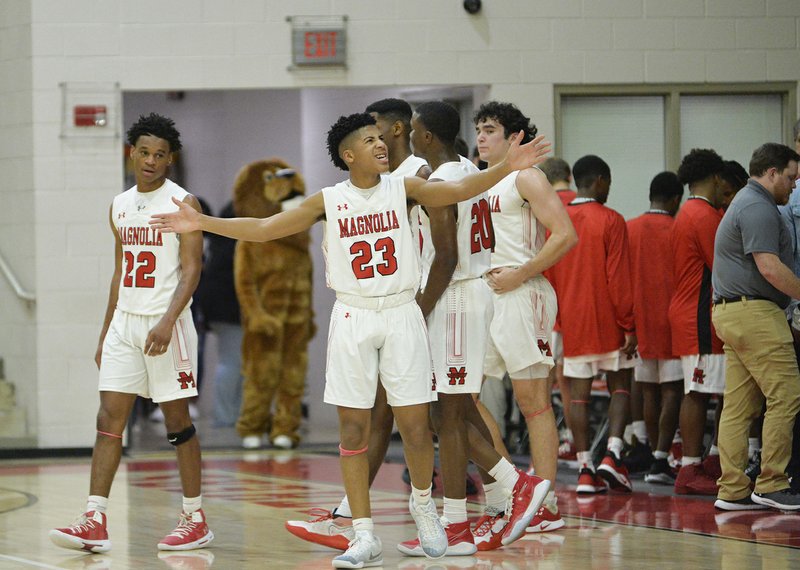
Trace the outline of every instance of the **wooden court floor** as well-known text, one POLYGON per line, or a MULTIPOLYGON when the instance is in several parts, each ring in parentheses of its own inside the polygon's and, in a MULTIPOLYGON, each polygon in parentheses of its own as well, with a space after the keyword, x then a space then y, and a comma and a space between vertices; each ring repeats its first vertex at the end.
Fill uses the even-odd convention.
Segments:
MULTIPOLYGON (((134 458, 124 458, 113 489, 108 516, 112 550, 106 555, 91 555, 60 549, 50 543, 46 533, 51 527, 68 525, 84 508, 89 474, 89 459, 0 461, 0 569, 138 569, 161 568, 186 569, 282 569, 305 570, 330 568, 335 551, 301 541, 290 535, 282 525, 286 519, 303 518, 310 507, 332 508, 342 498, 338 461, 334 454, 305 450, 294 452, 260 451, 256 452, 212 451, 204 453, 204 509, 216 538, 208 550, 160 555, 155 544, 176 525, 181 495, 174 455, 168 452, 137 453, 134 458)), ((717 513, 707 498, 673 497, 639 482, 635 494, 578 499, 574 492, 574 474, 564 471, 558 501, 567 522, 566 529, 542 535, 529 535, 508 548, 470 557, 452 557, 434 561, 404 557, 396 550, 395 543, 414 537, 414 526, 407 509, 407 489, 400 479, 402 464, 384 465, 372 492, 376 530, 383 541, 385 568, 441 570, 457 569, 506 570, 572 568, 581 570, 687 568, 784 570, 800 568, 800 516, 775 512, 717 513)), ((471 514, 478 515, 478 496, 470 506, 471 514)))

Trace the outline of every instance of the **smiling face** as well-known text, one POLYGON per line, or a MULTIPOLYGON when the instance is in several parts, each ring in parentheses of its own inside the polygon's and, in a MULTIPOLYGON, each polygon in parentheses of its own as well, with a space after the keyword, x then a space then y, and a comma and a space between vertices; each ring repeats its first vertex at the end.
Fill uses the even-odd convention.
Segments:
POLYGON ((139 192, 147 192, 157 189, 163 184, 168 168, 172 161, 169 143, 164 139, 150 135, 142 135, 137 140, 135 146, 131 149, 130 154, 139 192))
POLYGON ((354 165, 360 170, 371 171, 378 173, 388 172, 389 167, 388 150, 379 129, 376 125, 367 125, 355 131, 346 137, 340 146, 340 155, 352 172, 354 165))
POLYGON ((505 156, 510 146, 510 142, 506 137, 504 128, 496 119, 488 118, 477 123, 476 128, 476 143, 479 154, 481 160, 485 161, 491 166, 501 161, 505 156))

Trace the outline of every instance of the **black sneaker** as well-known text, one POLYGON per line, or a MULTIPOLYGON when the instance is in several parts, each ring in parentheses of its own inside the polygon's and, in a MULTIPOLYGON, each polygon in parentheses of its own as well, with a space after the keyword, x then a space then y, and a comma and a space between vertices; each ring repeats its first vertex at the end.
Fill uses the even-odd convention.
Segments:
POLYGON ((737 500, 729 500, 718 498, 714 504, 715 508, 725 511, 739 511, 762 510, 770 508, 766 505, 754 502, 752 498, 749 495, 737 500))
POLYGON ((670 485, 674 485, 676 477, 675 473, 671 466, 670 466, 667 458, 660 459, 655 459, 648 472, 644 478, 647 483, 670 485))
POLYGON ((752 500, 756 503, 780 510, 789 511, 795 511, 800 510, 800 493, 789 487, 783 490, 767 493, 761 493, 753 492, 751 496, 752 500))
POLYGON ((630 473, 636 473, 645 472, 649 470, 654 461, 651 448, 647 443, 643 443, 636 441, 623 458, 623 463, 627 468, 630 473))
POLYGON ((754 482, 757 478, 761 471, 761 450, 757 451, 749 458, 747 467, 745 469, 744 473, 754 482))

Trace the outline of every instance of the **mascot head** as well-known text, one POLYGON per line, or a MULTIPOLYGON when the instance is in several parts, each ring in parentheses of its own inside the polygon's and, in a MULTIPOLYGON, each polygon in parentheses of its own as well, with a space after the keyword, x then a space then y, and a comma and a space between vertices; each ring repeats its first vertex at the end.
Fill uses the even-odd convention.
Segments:
POLYGON ((270 158, 251 163, 242 168, 238 174, 233 188, 235 214, 238 216, 263 218, 273 215, 281 210, 280 202, 299 195, 305 195, 305 185, 302 176, 281 159, 275 158, 270 158))

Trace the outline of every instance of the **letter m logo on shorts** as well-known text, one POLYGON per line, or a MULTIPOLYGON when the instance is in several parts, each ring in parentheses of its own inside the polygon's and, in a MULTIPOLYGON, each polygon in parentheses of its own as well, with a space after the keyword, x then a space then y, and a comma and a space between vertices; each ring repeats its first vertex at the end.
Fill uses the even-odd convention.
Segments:
POLYGON ((455 367, 450 367, 447 375, 449 379, 449 385, 464 385, 466 379, 467 373, 464 367, 457 368, 455 367))
POLYGON ((692 382, 695 383, 700 384, 704 384, 704 382, 705 374, 703 370, 699 368, 695 368, 693 373, 692 382))
POLYGON ((194 380, 192 371, 188 373, 186 372, 180 372, 177 380, 181 385, 181 390, 185 390, 190 387, 196 387, 195 378, 194 380))
POLYGON ((538 347, 542 355, 552 357, 552 352, 550 346, 548 342, 542 339, 538 339, 538 347))

